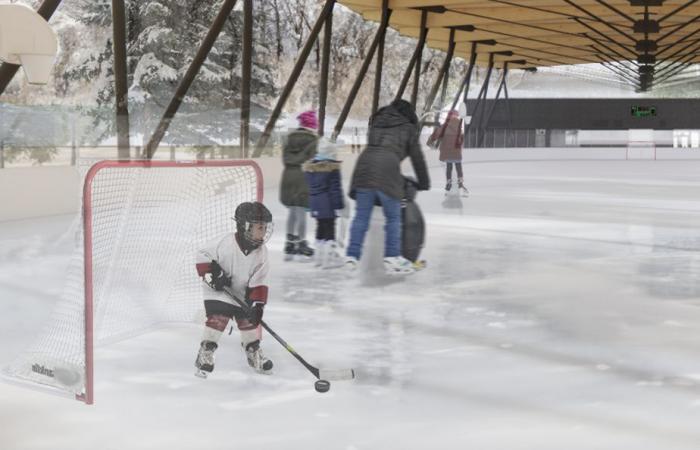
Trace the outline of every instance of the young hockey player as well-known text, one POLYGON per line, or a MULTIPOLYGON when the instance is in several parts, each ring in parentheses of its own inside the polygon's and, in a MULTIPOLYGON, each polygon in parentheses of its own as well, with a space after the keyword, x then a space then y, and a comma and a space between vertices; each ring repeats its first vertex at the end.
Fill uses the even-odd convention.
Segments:
POLYGON ((272 232, 272 215, 261 202, 243 202, 235 209, 236 232, 225 235, 211 242, 198 252, 196 269, 203 282, 203 296, 206 315, 206 322, 195 364, 197 370, 195 375, 205 378, 214 368, 214 353, 218 346, 218 342, 230 319, 235 319, 241 336, 241 344, 249 365, 258 373, 270 373, 274 363, 264 356, 260 347, 261 333, 260 325, 268 294, 266 279, 269 267, 267 250, 265 244, 272 232), (246 302, 250 308, 249 315, 223 290, 226 286, 236 297, 246 302))

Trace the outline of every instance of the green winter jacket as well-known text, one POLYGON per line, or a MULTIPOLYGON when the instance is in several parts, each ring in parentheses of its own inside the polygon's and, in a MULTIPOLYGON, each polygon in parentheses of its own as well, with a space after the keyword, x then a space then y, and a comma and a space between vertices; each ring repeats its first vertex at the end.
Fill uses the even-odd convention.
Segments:
POLYGON ((280 200, 282 204, 288 207, 295 206, 308 208, 309 202, 309 189, 303 172, 301 168, 302 164, 315 156, 317 152, 318 144, 318 135, 309 129, 300 128, 290 133, 287 138, 283 148, 283 152, 282 156, 284 165, 280 187, 280 200))

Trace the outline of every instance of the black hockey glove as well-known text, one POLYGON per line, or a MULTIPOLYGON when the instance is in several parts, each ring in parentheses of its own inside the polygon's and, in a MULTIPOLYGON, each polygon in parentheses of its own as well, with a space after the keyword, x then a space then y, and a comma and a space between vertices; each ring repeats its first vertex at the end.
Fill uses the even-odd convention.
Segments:
POLYGON ((264 303, 256 301, 252 303, 250 310, 250 316, 249 320, 253 326, 258 326, 262 320, 264 308, 264 303))
POLYGON ((209 268, 209 272, 204 275, 204 280, 213 290, 220 291, 224 290, 224 287, 231 287, 231 278, 226 276, 225 275, 223 270, 217 261, 211 261, 209 268))

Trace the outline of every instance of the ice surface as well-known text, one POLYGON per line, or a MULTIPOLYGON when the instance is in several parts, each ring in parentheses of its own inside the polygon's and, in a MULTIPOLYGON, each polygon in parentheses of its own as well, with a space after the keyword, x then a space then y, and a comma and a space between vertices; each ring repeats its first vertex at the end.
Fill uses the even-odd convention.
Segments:
MULTIPOLYGON (((429 227, 425 254, 429 268, 403 281, 389 283, 282 261, 285 216, 273 181, 265 194, 277 222, 271 248, 271 297, 265 320, 301 354, 319 367, 356 369, 357 380, 333 383, 327 395, 314 392, 312 376, 270 337, 263 342, 266 354, 277 363, 274 376, 260 376, 247 369, 236 335, 223 337, 215 371, 206 381, 193 376, 193 365, 202 327, 178 325, 96 349, 96 405, 88 407, 78 402, 0 383, 0 449, 339 449, 344 450, 391 449, 697 449, 700 444, 700 187, 698 161, 502 161, 464 165, 471 198, 444 197, 442 166, 432 167, 433 190, 418 197, 429 227)), ((44 324, 61 286, 71 247, 70 216, 0 224, 0 364, 12 359, 44 324)))

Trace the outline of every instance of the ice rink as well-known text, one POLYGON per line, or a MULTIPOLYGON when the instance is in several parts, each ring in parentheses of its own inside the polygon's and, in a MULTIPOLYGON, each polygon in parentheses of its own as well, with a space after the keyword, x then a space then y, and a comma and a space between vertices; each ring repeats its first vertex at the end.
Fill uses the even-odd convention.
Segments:
MULTIPOLYGON (((96 402, 94 406, 6 384, 0 384, 0 450, 265 449, 373 450, 378 449, 578 450, 607 449, 698 450, 700 440, 700 161, 503 161, 466 163, 465 174, 471 198, 445 197, 443 166, 432 163, 433 190, 418 195, 428 226, 427 269, 402 281, 387 282, 359 274, 315 269, 312 265, 282 261, 285 213, 273 184, 264 194, 277 222, 271 243, 270 301, 264 319, 305 358, 322 367, 356 369, 355 381, 333 383, 330 392, 321 395, 313 390, 313 377, 270 337, 262 345, 276 366, 274 376, 255 375, 247 366, 235 335, 222 337, 215 372, 205 381, 192 376, 202 327, 196 324, 166 328, 96 349, 96 402)), ((73 242, 69 231, 73 216, 0 223, 0 364, 11 360, 46 324, 54 300, 61 290, 73 242)))

